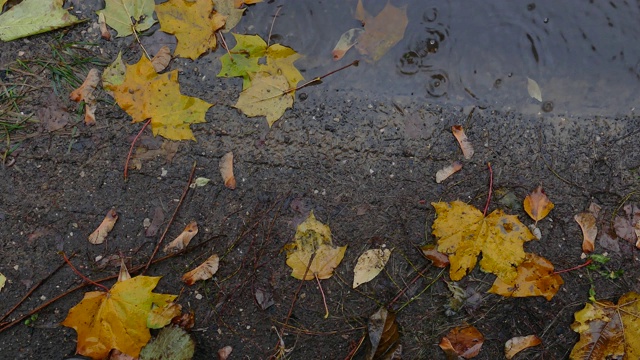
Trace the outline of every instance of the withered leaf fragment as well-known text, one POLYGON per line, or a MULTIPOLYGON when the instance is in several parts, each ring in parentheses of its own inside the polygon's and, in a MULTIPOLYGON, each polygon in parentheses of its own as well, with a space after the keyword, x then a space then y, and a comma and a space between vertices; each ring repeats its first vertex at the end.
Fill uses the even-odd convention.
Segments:
POLYGON ((220 160, 219 167, 221 175, 223 179, 225 187, 232 190, 236 189, 236 180, 233 171, 233 152, 227 152, 220 160))
POLYGON ((89 72, 85 80, 81 86, 73 91, 70 95, 71 100, 76 102, 85 101, 85 117, 84 121, 86 125, 93 125, 96 123, 95 112, 97 105, 97 101, 93 93, 100 81, 100 72, 93 67, 89 72))
POLYGON ((198 232, 198 227, 196 222, 192 221, 187 225, 181 234, 177 237, 162 250, 166 253, 169 252, 177 252, 182 250, 187 247, 191 240, 198 232))
POLYGON ((447 255, 438 251, 435 244, 428 244, 421 248, 425 257, 430 260, 435 267, 442 268, 449 266, 449 260, 447 255))
POLYGON ((196 281, 201 280, 207 280, 211 278, 217 271, 219 267, 219 258, 217 254, 214 254, 211 256, 201 264, 199 266, 183 275, 182 280, 188 285, 193 285, 196 281))
POLYGON ((389 311, 384 307, 382 307, 369 318, 368 326, 368 346, 365 359, 370 360, 383 360, 402 359, 402 346, 399 341, 400 337, 395 313, 389 311))
POLYGON ((445 180, 452 175, 462 169, 462 164, 458 161, 454 161, 451 165, 447 166, 440 170, 436 172, 436 183, 440 183, 445 180))
POLYGON ((470 141, 466 135, 462 126, 460 125, 453 125, 452 128, 452 132, 455 137, 456 138, 463 153, 464 158, 468 160, 474 155, 474 149, 470 141))
POLYGON ((534 335, 529 335, 527 336, 515 337, 509 340, 505 344, 505 357, 509 360, 513 358, 516 354, 526 349, 531 347, 536 346, 542 343, 541 339, 534 335))
POLYGON ((103 221, 93 233, 89 235, 88 239, 90 243, 95 244, 99 244, 103 243, 106 238, 108 234, 113 228, 118 218, 118 215, 115 209, 110 209, 107 213, 103 221))
POLYGON ((540 220, 546 217, 553 208, 554 208, 554 204, 549 200, 542 187, 543 186, 538 186, 533 192, 525 197, 524 204, 524 209, 527 213, 536 223, 540 220))
POLYGON ((460 357, 467 359, 477 356, 480 351, 484 341, 483 335, 474 327, 470 325, 455 327, 444 337, 442 339, 439 345, 444 352, 449 360, 456 360, 460 357))
POLYGON ((598 231, 596 223, 597 219, 597 215, 600 207, 593 203, 590 207, 590 211, 577 214, 574 217, 575 220, 579 225, 583 233, 583 238, 582 249, 584 253, 590 253, 594 251, 595 247, 595 242, 597 235, 598 231))
POLYGON ((166 69, 169 64, 171 60, 171 51, 169 47, 165 45, 161 47, 154 57, 151 59, 151 63, 155 71, 159 73, 166 69))

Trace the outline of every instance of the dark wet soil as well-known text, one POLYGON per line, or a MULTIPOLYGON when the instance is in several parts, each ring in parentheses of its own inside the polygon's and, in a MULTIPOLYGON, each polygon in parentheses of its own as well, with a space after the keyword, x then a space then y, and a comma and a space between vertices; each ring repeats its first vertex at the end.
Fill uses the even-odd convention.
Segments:
MULTIPOLYGON (((124 182, 123 168, 132 137, 141 129, 103 93, 94 127, 85 127, 67 97, 71 87, 54 88, 46 70, 36 78, 16 73, 16 80, 47 87, 30 92, 20 111, 34 114, 52 92, 70 111, 73 121, 63 129, 49 133, 36 123, 13 135, 19 142, 13 166, 0 166, 0 271, 9 281, 0 294, 0 315, 5 313, 42 279, 47 279, 6 321, 11 321, 82 282, 68 266, 55 270, 64 262, 58 252, 76 254, 72 261, 89 278, 100 278, 117 273, 117 266, 98 267, 94 259, 122 253, 132 268, 147 261, 160 235, 145 237, 143 223, 159 206, 166 215, 161 234, 177 205, 195 162, 195 176, 213 180, 206 186, 190 189, 168 233, 167 241, 178 235, 189 221, 197 220, 201 232, 192 240, 193 251, 152 265, 147 274, 163 277, 155 291, 180 295, 178 302, 195 316, 196 359, 211 359, 220 347, 233 346, 232 359, 261 359, 272 355, 300 282, 291 277, 281 248, 292 240, 296 224, 312 209, 318 219, 331 227, 335 244, 348 246, 346 256, 332 278, 322 282, 331 315, 326 319, 317 283, 308 281, 301 286, 283 339, 290 359, 346 359, 365 333, 366 319, 382 305, 388 303, 426 266, 423 276, 395 302, 405 359, 445 359, 437 344, 452 327, 471 322, 486 338, 478 359, 501 359, 507 339, 536 333, 544 343, 519 355, 518 359, 565 359, 579 336, 569 329, 574 313, 584 306, 592 283, 599 298, 615 299, 631 290, 640 291, 638 250, 621 240, 617 251, 596 246, 596 253, 608 252, 610 270, 624 270, 623 277, 613 280, 584 269, 563 274, 565 284, 550 302, 542 298, 511 299, 485 293, 495 278, 476 269, 457 284, 463 289, 480 294, 480 302, 455 313, 446 312, 451 295, 446 285, 447 275, 424 260, 417 247, 434 242, 430 230, 435 214, 430 202, 462 200, 482 209, 488 193, 489 174, 486 163, 492 163, 495 195, 490 206, 518 215, 526 225, 531 222, 518 203, 540 183, 557 207, 540 224, 543 240, 528 242, 525 249, 548 258, 558 270, 580 265, 582 234, 573 217, 596 201, 609 216, 625 201, 638 203, 640 155, 637 151, 640 120, 636 117, 579 117, 542 111, 528 115, 501 107, 442 105, 421 96, 380 94, 357 88, 335 88, 329 77, 325 84, 299 90, 294 106, 270 130, 263 118, 247 118, 232 107, 241 89, 241 81, 216 78, 220 50, 195 61, 175 59, 171 68, 180 69, 181 92, 216 104, 206 115, 207 123, 193 126, 197 142, 181 142, 172 163, 160 157, 147 161, 124 182), (363 250, 383 246, 395 249, 384 272, 371 282, 352 290, 353 265, 363 250), (462 157, 449 128, 462 123, 477 152, 461 171, 440 185, 434 181, 436 171, 462 157), (221 256, 220 270, 213 279, 185 288, 179 277, 214 252, 221 256), (105 245, 90 245, 86 239, 113 206, 120 216, 105 245), (226 190, 218 172, 219 158, 233 150, 238 189, 226 190), (273 305, 263 310, 255 297, 257 290, 273 296, 273 305), (518 200, 515 204, 503 198, 514 195, 518 200)), ((58 325, 90 286, 63 298, 38 312, 38 319, 29 326, 19 324, 0 333, 0 353, 6 359, 61 359, 75 353, 75 331, 58 325)), ((0 44, 0 68, 7 69, 16 59, 48 58, 56 41, 71 43, 97 35, 88 22, 68 30, 0 44)), ((96 39, 98 46, 88 47, 88 52, 110 62, 121 49, 130 64, 142 55, 130 38, 107 42, 96 39)), ((373 72, 371 64, 363 64, 353 71, 373 72)))

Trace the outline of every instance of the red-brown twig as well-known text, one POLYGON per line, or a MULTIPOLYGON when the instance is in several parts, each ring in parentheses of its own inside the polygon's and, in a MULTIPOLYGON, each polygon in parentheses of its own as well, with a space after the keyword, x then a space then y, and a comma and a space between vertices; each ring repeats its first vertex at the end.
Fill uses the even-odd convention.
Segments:
POLYGON ((325 309, 325 314, 324 318, 327 319, 329 316, 329 310, 327 304, 325 295, 322 287, 318 277, 316 273, 314 273, 314 276, 318 284, 319 289, 322 296, 323 302, 325 309))
POLYGON ((389 310, 393 304, 403 295, 405 294, 409 287, 413 285, 419 278, 423 277, 423 273, 431 266, 429 265, 425 265, 425 266, 422 270, 418 272, 414 278, 399 292, 386 306, 389 310))
POLYGON ((313 84, 321 82, 322 80, 323 79, 340 71, 350 67, 353 66, 358 66, 359 62, 359 60, 354 60, 353 62, 323 75, 315 78, 301 85, 294 88, 291 88, 283 92, 281 95, 283 95, 296 91, 313 84))
POLYGON ((553 274, 559 274, 572 271, 575 270, 585 267, 591 264, 592 263, 592 259, 588 259, 586 262, 580 265, 567 269, 555 271, 553 274))
MULTIPOLYGON (((73 288, 68 290, 49 300, 37 307, 31 310, 25 314, 10 322, 6 323, 0 323, 0 333, 14 326, 30 316, 39 312, 61 299, 91 284, 88 282, 83 282, 83 283, 73 288)), ((183 254, 199 248, 213 240, 225 235, 217 235, 219 236, 214 236, 207 240, 190 248, 186 248, 181 251, 153 260, 152 265, 183 254)), ((114 274, 97 280, 93 280, 93 283, 100 283, 118 278, 118 274, 114 274)), ((132 274, 137 273, 146 267, 145 265, 141 265, 128 270, 132 274)))
POLYGON ((487 197, 487 201, 483 212, 483 216, 487 216, 486 215, 491 199, 492 195, 493 179, 493 175, 492 168, 490 163, 487 163, 488 168, 490 176, 489 189, 488 195, 487 197))
MULTIPOLYGON (((5 319, 15 311, 25 300, 47 280, 61 269, 63 268, 67 261, 63 261, 55 270, 48 275, 42 279, 27 292, 20 301, 19 301, 6 313, 0 318, 0 322, 5 319)), ((74 252, 69 258, 73 258, 76 254, 74 252)))
POLYGON ((131 144, 129 152, 127 156, 124 168, 124 179, 127 180, 128 174, 128 169, 129 163, 135 144, 148 125, 150 124, 151 120, 152 119, 150 119, 145 122, 143 126, 137 135, 136 135, 131 144))
POLYGON ((63 256, 64 260, 69 266, 77 275, 83 279, 83 281, 93 285, 101 288, 107 292, 109 292, 109 288, 101 284, 95 282, 90 279, 84 275, 71 263, 69 259, 63 251, 59 253, 63 256))
POLYGON ((143 270, 141 271, 143 275, 151 264, 170 228, 172 224, 175 219, 180 208, 190 188, 191 183, 192 183, 196 168, 196 162, 194 161, 187 183, 184 189, 181 197, 172 216, 169 221, 153 252, 143 270))

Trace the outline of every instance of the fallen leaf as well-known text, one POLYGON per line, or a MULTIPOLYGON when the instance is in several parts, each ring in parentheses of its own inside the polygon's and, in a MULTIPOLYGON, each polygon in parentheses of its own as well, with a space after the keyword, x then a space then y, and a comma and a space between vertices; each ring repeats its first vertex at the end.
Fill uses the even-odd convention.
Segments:
POLYGON ((616 305, 608 301, 597 301, 585 304, 585 307, 574 314, 575 320, 571 326, 572 330, 580 334, 580 339, 574 346, 569 358, 573 360, 592 359, 640 359, 640 294, 632 291, 621 296, 616 305))
POLYGON ((0 292, 3 289, 6 283, 6 276, 4 276, 1 272, 0 275, 0 292))
POLYGON ((145 237, 152 237, 156 236, 158 232, 161 225, 163 224, 165 217, 162 207, 156 206, 154 209, 153 215, 149 227, 146 228, 145 233, 145 237))
POLYGON ((90 243, 95 244, 102 244, 106 238, 108 234, 113 228, 118 218, 118 214, 116 213, 115 209, 110 209, 107 213, 104 219, 100 225, 96 229, 93 233, 89 235, 88 239, 90 243))
MULTIPOLYGON (((123 353, 116 349, 112 349, 112 350, 109 355, 108 360, 138 360, 138 358, 135 358, 124 353, 123 353)), ((78 358, 72 358, 69 360, 78 360, 78 358)))
POLYGON ((509 360, 513 358, 516 354, 528 348, 536 346, 542 343, 541 339, 534 335, 529 335, 527 336, 515 337, 509 340, 505 344, 505 357, 509 360))
POLYGON ((171 303, 166 306, 161 307, 154 304, 150 313, 147 319, 147 327, 151 329, 157 329, 161 328, 165 326, 172 321, 172 319, 181 315, 182 305, 175 303, 171 303))
POLYGON ((460 201, 455 201, 450 203, 440 202, 431 204, 435 207, 437 217, 433 224, 433 233, 437 240, 438 245, 437 250, 448 255, 451 264, 450 276, 453 281, 458 281, 475 267, 478 255, 483 254, 479 266, 483 271, 492 273, 506 282, 513 281, 517 276, 516 268, 526 258, 522 243, 535 239, 530 231, 513 215, 508 215, 500 210, 495 210, 486 217, 477 209, 460 201))
MULTIPOLYGON (((46 32, 79 23, 81 20, 70 14, 63 6, 64 0, 24 0, 0 15, 0 40, 7 42, 13 40, 29 36, 46 32)), ((0 12, 2 8, 0 5, 0 12)))
POLYGON ((348 50, 356 44, 358 39, 365 30, 361 28, 355 28, 345 31, 341 36, 338 42, 334 48, 332 52, 332 56, 334 61, 340 60, 344 56, 348 50))
POLYGON ((167 46, 162 46, 156 54, 151 60, 151 64, 156 72, 159 73, 167 68, 171 60, 171 49, 167 46))
POLYGON ((526 196, 524 200, 524 209, 527 213, 536 223, 540 220, 546 217, 549 213, 554 207, 554 204, 549 200, 542 187, 543 186, 538 186, 532 193, 526 196))
POLYGON ((365 359, 370 360, 381 360, 402 359, 402 347, 399 341, 400 337, 395 313, 388 311, 385 307, 381 307, 377 312, 372 315, 369 319, 367 327, 368 331, 368 347, 365 359))
POLYGON ((197 177, 190 186, 190 188, 202 187, 207 185, 211 180, 207 178, 203 177, 197 177))
POLYGON ((235 0, 216 0, 215 3, 215 10, 220 14, 225 17, 225 22, 224 27, 222 30, 223 33, 229 32, 232 29, 239 23, 242 18, 245 9, 240 9, 235 6, 235 0))
POLYGON ((219 267, 219 258, 217 254, 214 254, 211 256, 196 268, 186 273, 182 277, 182 281, 191 287, 196 281, 203 280, 207 280, 211 278, 217 271, 219 267))
POLYGON ((364 252, 358 259, 354 269, 354 273, 353 288, 355 288, 362 284, 370 281, 378 275, 382 271, 389 259, 392 251, 388 249, 371 249, 364 252))
MULTIPOLYGON (((302 56, 290 48, 279 44, 273 44, 267 48, 265 53, 266 61, 266 65, 261 65, 258 72, 266 72, 273 76, 276 75, 283 75, 287 80, 290 89, 295 89, 298 83, 304 79, 299 70, 295 67, 294 62, 302 57, 302 56)), ((293 96, 296 92, 291 90, 290 92, 293 96)))
POLYGON ((178 317, 174 317, 171 321, 172 324, 184 329, 187 330, 192 329, 195 324, 195 315, 193 310, 187 313, 184 313, 178 317))
POLYGON ((182 327, 170 326, 160 330, 157 336, 149 344, 144 347, 140 353, 140 360, 189 360, 193 358, 195 351, 195 343, 191 336, 182 327))
POLYGON ((192 221, 188 224, 187 224, 182 233, 175 238, 172 242, 165 246, 163 250, 165 253, 172 252, 177 252, 182 250, 187 247, 191 240, 198 232, 198 227, 196 221, 192 221))
POLYGON ((175 35, 178 40, 177 46, 175 52, 176 56, 188 58, 195 60, 201 55, 210 50, 214 50, 217 44, 215 32, 225 25, 225 16, 215 11, 214 10, 214 3, 210 0, 170 0, 162 4, 156 5, 155 10, 163 32, 175 35))
POLYGON ((111 34, 108 29, 107 26, 105 16, 102 12, 98 14, 98 22, 101 33, 101 37, 106 40, 111 40, 111 34))
POLYGON ((258 35, 244 35, 232 33, 236 41, 236 45, 228 52, 220 57, 222 67, 220 71, 217 75, 219 77, 243 77, 243 89, 249 88, 251 83, 249 74, 258 72, 260 67, 259 62, 260 58, 264 57, 266 53, 267 45, 265 41, 258 35))
POLYGON ((638 248, 640 248, 640 207, 634 205, 628 204, 623 207, 623 209, 626 215, 617 215, 614 220, 614 229, 617 236, 633 244, 638 248))
POLYGON ((282 75, 269 75, 265 73, 258 73, 251 81, 251 86, 247 89, 242 91, 238 100, 234 107, 238 108, 246 115, 250 117, 261 116, 265 116, 270 127, 282 116, 287 108, 293 107, 294 98, 292 93, 285 92, 289 89, 288 80, 282 75))
POLYGON ((154 0, 105 0, 105 8, 96 12, 98 15, 103 14, 105 18, 106 23, 117 32, 117 37, 123 37, 133 34, 134 31, 139 33, 150 28, 156 21, 153 15, 155 5, 154 0))
POLYGON ((100 81, 100 73, 96 68, 92 68, 87 75, 86 79, 81 86, 73 91, 70 95, 71 100, 76 102, 85 101, 85 116, 84 121, 85 125, 93 125, 96 123, 95 112, 97 105, 97 101, 95 96, 93 93, 95 89, 100 81))
POLYGON ((542 257, 531 253, 527 253, 526 258, 517 268, 517 278, 510 282, 506 282, 497 277, 488 292, 507 297, 520 297, 543 296, 549 301, 553 298, 563 283, 561 276, 554 273, 554 267, 549 261, 542 257))
POLYGON ((542 102, 542 97, 540 88, 537 82, 534 80, 527 77, 527 90, 529 94, 529 96, 535 99, 540 102, 542 102))
POLYGON ((582 249, 584 253, 589 253, 594 251, 597 234, 598 231, 596 223, 596 217, 590 212, 583 212, 574 216, 574 220, 578 223, 582 230, 583 234, 583 238, 582 249))
POLYGON ((452 128, 452 132, 457 140, 462 151, 465 159, 471 159, 474 154, 474 150, 470 140, 467 137, 462 126, 460 125, 453 125, 452 128))
POLYGON ((218 360, 227 360, 233 350, 234 349, 230 346, 226 346, 218 350, 218 360))
POLYGON ((234 3, 237 8, 239 8, 244 4, 249 5, 259 3, 263 1, 264 0, 234 0, 234 3))
POLYGON ((445 180, 452 175, 462 169, 462 165, 459 161, 455 161, 455 162, 448 166, 436 172, 436 183, 440 183, 445 180))
POLYGON ((60 100, 53 91, 45 98, 43 106, 38 109, 36 114, 41 123, 48 132, 51 132, 59 130, 65 127, 72 119, 69 113, 61 104, 60 100))
POLYGON ((236 180, 234 176, 233 169, 233 152, 228 152, 220 159, 219 166, 220 172, 223 179, 224 185, 229 189, 234 190, 236 187, 236 180))
POLYGON ((439 345, 440 347, 446 354, 448 359, 458 359, 459 356, 465 359, 469 359, 477 356, 480 351, 484 341, 483 335, 474 327, 470 325, 455 327, 444 337, 442 339, 439 345))
POLYGON ((102 74, 102 79, 103 89, 113 96, 113 91, 109 90, 121 84, 125 81, 126 67, 122 59, 122 54, 120 51, 115 60, 110 64, 107 67, 102 74))
POLYGON ((138 276, 128 280, 116 282, 108 292, 96 291, 86 293, 82 301, 70 310, 62 325, 75 329, 78 335, 77 346, 77 353, 97 359, 104 359, 112 348, 134 357, 138 356, 142 347, 148 342, 151 336, 147 325, 147 321, 154 305, 162 308, 170 305, 177 296, 152 292, 161 277, 138 276))
POLYGON ((157 157, 161 157, 165 159, 167 163, 171 163, 178 150, 179 146, 179 142, 164 139, 163 141, 159 141, 160 145, 158 148, 156 145, 158 143, 153 143, 149 142, 145 144, 141 142, 139 147, 136 148, 136 151, 131 158, 133 162, 134 161, 140 161, 140 167, 142 163, 141 162, 154 159, 157 157))
POLYGON ((432 244, 428 244, 421 248, 425 257, 430 260, 431 260, 433 265, 439 268, 443 268, 448 267, 450 263, 447 255, 440 252, 436 250, 436 245, 432 244))
POLYGON ((337 247, 333 245, 330 228, 316 220, 312 210, 307 219, 298 226, 294 238, 294 242, 286 245, 287 259, 286 264, 293 269, 291 274, 294 278, 302 280, 326 279, 331 277, 335 268, 339 265, 344 256, 347 246, 337 247))
MULTIPOLYGON (((204 116, 206 112, 212 105, 202 100, 180 94, 178 79, 178 70, 158 75, 150 61, 144 55, 137 64, 127 65, 124 80, 119 84, 113 84, 118 82, 119 78, 110 78, 108 83, 102 82, 105 88, 112 91, 115 99, 119 106, 131 116, 134 123, 151 119, 151 127, 154 135, 160 135, 171 140, 196 140, 189 126, 193 124, 205 122, 204 116)), ((117 73, 118 66, 116 65, 113 72, 117 73)))
POLYGON ((364 33, 358 39, 356 47, 361 54, 366 56, 366 60, 372 62, 376 62, 404 37, 405 30, 408 24, 407 9, 406 5, 400 8, 393 6, 390 1, 377 16, 373 17, 365 11, 360 0, 358 2, 358 9, 356 12, 356 19, 363 21, 364 25, 364 33))
POLYGON ((542 236, 541 230, 534 224, 530 224, 528 227, 536 239, 541 240, 542 236))
POLYGON ((258 288, 255 291, 255 299, 258 304, 262 310, 265 310, 271 306, 274 305, 273 295, 272 293, 262 289, 258 288))

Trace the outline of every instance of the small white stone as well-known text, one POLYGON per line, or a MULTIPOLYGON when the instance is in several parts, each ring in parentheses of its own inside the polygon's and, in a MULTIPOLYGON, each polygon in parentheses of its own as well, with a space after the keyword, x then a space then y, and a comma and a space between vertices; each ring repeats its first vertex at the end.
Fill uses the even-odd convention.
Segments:
POLYGON ((19 265, 16 265, 12 268, 17 271, 19 269, 19 265))
POLYGON ((197 300, 201 300, 203 297, 203 295, 201 294, 196 294, 195 297, 197 300))
POLYGON ((44 301, 48 298, 44 295, 42 295, 41 297, 40 295, 40 300, 44 301))
POLYGON ((102 255, 99 255, 95 257, 95 262, 96 262, 100 261, 103 257, 102 255))

